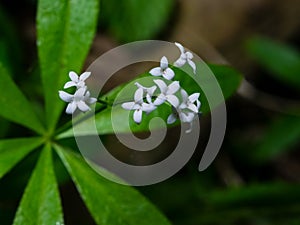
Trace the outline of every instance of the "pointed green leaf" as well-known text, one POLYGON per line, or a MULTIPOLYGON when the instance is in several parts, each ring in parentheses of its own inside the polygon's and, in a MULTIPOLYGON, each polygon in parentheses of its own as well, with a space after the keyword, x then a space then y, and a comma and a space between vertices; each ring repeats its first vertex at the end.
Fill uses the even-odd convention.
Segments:
POLYGON ((42 134, 44 129, 40 122, 37 118, 30 104, 26 98, 13 81, 7 71, 4 67, 0 61, 0 80, 1 78, 0 87, 1 92, 0 97, 0 106, 1 104, 0 116, 1 116, 9 120, 22 125, 35 131, 42 134))
POLYGON ((53 168, 52 157, 52 151, 50 145, 46 145, 40 156, 36 167, 30 179, 23 196, 15 217, 13 225, 52 225, 63 224, 63 217, 61 204, 58 189, 54 172, 53 168))
POLYGON ((164 216, 148 201, 144 197, 131 187, 114 183, 102 177, 96 172, 85 162, 83 158, 73 153, 58 146, 54 146, 74 181, 81 196, 88 208, 95 221, 99 225, 121 225, 125 224, 132 225, 151 225, 155 224, 166 225, 170 224, 164 216))
POLYGON ((150 5, 148 0, 132 0, 128 1, 110 0, 103 0, 102 3, 103 13, 101 13, 100 18, 103 22, 114 35, 118 39, 125 42, 135 41, 140 40, 151 39, 161 31, 167 23, 170 18, 171 13, 174 5, 175 5, 173 0, 152 0, 150 5))
MULTIPOLYGON (((133 121, 132 116, 133 112, 132 111, 129 117, 129 121, 130 127, 128 127, 128 111, 125 110, 119 105, 108 108, 96 114, 94 119, 93 117, 83 122, 76 125, 76 135, 96 135, 93 131, 93 127, 96 126, 97 132, 99 134, 134 132, 149 131, 149 123, 153 118, 158 117, 166 121, 171 112, 171 107, 164 105, 159 107, 148 115, 144 114, 143 117, 142 123, 138 125, 133 121), (114 122, 117 126, 113 128, 111 116, 113 109, 115 121, 114 122), (93 120, 95 119, 96 123, 93 120)), ((239 86, 242 79, 241 74, 229 66, 219 65, 209 65, 210 70, 213 72, 223 93, 224 99, 226 99, 233 95, 239 86)), ((182 87, 186 89, 189 94, 196 92, 200 92, 201 106, 202 113, 207 113, 211 110, 204 93, 200 88, 197 83, 184 72, 177 68, 173 68, 176 74, 174 80, 179 80, 182 87)), ((118 103, 132 101, 136 87, 134 84, 136 80, 132 80, 129 84, 127 83, 114 89, 102 98, 112 104, 118 95, 118 103)), ((208 73, 206 67, 202 70, 199 69, 199 76, 201 76, 201 83, 212 93, 214 93, 215 84, 209 78, 209 73, 205 77, 203 73, 208 73)), ((144 85, 148 87, 154 85, 153 79, 157 79, 158 78, 144 74, 139 77, 143 77, 144 85)), ((57 136, 57 138, 64 138, 73 136, 73 128, 72 128, 57 136)), ((158 129, 165 125, 161 121, 157 120, 152 122, 151 129, 158 129)), ((213 103, 212 107, 216 107, 222 99, 219 99, 213 103)), ((168 126, 179 125, 177 123, 168 126)))
POLYGON ((279 43, 267 38, 259 37, 251 39, 247 42, 247 49, 250 56, 254 59, 270 72, 270 74, 279 80, 286 83, 298 88, 300 87, 300 53, 294 49, 286 45, 279 43))
POLYGON ((39 0, 37 18, 38 49, 42 80, 45 94, 47 121, 49 128, 53 130, 55 126, 64 104, 58 97, 58 90, 62 89, 64 84, 68 78, 68 72, 71 70, 80 72, 90 47, 95 31, 99 6, 99 0, 71 0, 39 0))
POLYGON ((40 145, 41 145, 43 141, 42 138, 22 138, 18 139, 14 139, 0 140, 0 178, 1 178, 8 172, 20 161, 28 154, 40 145))

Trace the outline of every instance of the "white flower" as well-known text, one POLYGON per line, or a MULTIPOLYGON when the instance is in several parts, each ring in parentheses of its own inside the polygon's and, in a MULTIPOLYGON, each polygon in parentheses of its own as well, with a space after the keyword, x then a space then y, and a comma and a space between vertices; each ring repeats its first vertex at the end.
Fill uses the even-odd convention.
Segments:
POLYGON ((82 111, 85 112, 91 110, 89 106, 87 106, 94 103, 98 100, 95 98, 91 98, 90 96, 90 92, 88 91, 86 91, 86 87, 81 87, 83 88, 80 88, 72 95, 63 91, 59 91, 59 97, 64 101, 69 103, 66 109, 66 113, 69 114, 73 114, 77 108, 82 111))
POLYGON ((199 100, 200 93, 195 93, 189 96, 188 96, 187 92, 183 89, 181 89, 182 102, 179 107, 181 109, 188 109, 194 112, 194 113, 198 113, 200 108, 201 104, 199 100), (196 105, 193 103, 196 102, 196 105))
POLYGON ((184 47, 179 43, 175 42, 175 44, 179 49, 181 53, 180 57, 175 61, 174 65, 178 67, 182 67, 183 65, 187 63, 192 67, 194 74, 196 74, 196 66, 194 62, 192 61, 193 57, 193 54, 191 52, 187 51, 185 51, 184 47))
POLYGON ((137 81, 135 84, 138 88, 142 88, 144 92, 146 92, 149 97, 153 97, 153 95, 155 91, 157 88, 156 86, 149 87, 145 87, 139 83, 137 81))
POLYGON ((174 77, 175 73, 174 72, 171 68, 168 67, 168 61, 166 57, 164 55, 161 59, 160 63, 160 67, 158 67, 151 69, 149 73, 154 76, 163 76, 165 79, 170 80, 174 77))
POLYGON ((85 81, 91 74, 91 72, 85 72, 79 76, 74 72, 72 70, 70 73, 69 71, 69 76, 71 80, 72 81, 67 82, 64 86, 64 89, 74 86, 78 87, 77 88, 77 89, 81 88, 85 86, 85 81))
POLYGON ((177 108, 177 109, 173 107, 173 109, 172 107, 173 113, 169 115, 169 117, 167 119, 167 123, 170 124, 174 123, 178 118, 184 123, 189 123, 190 127, 189 129, 184 132, 189 133, 193 130, 192 129, 193 121, 195 117, 197 114, 193 112, 185 111, 179 108, 177 108))
POLYGON ((135 110, 133 116, 134 121, 139 124, 140 122, 141 124, 142 117, 142 113, 143 111, 147 113, 149 113, 156 109, 156 105, 155 107, 154 105, 149 103, 145 103, 143 100, 143 95, 144 93, 143 88, 138 88, 135 93, 134 96, 134 102, 127 102, 122 104, 122 107, 126 110, 135 110))
POLYGON ((154 80, 154 81, 157 85, 159 88, 161 92, 155 100, 154 103, 154 105, 160 105, 164 103, 166 101, 176 108, 178 107, 179 103, 179 102, 178 98, 174 95, 180 88, 179 82, 177 81, 172 82, 168 87, 165 82, 162 80, 156 79, 158 80, 154 80))

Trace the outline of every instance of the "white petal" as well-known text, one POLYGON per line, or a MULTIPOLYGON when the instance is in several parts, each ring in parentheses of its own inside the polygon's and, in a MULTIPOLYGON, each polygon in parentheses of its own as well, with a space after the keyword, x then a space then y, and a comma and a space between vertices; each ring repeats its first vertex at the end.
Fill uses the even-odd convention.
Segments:
POLYGON ((74 86, 77 86, 75 82, 74 81, 70 81, 68 82, 64 85, 64 89, 74 86))
POLYGON ((196 105, 192 104, 189 104, 187 108, 196 113, 198 113, 198 109, 196 105))
POLYGON ((69 114, 73 114, 75 111, 77 107, 76 103, 74 101, 70 103, 69 103, 66 109, 66 113, 69 114))
POLYGON ((174 95, 167 95, 166 97, 168 102, 173 106, 176 108, 178 107, 179 103, 179 102, 178 98, 174 95))
POLYGON ((121 105, 123 109, 127 110, 131 110, 134 109, 135 104, 136 106, 135 102, 128 102, 124 103, 121 105))
POLYGON ((143 88, 138 88, 135 93, 134 96, 134 101, 137 103, 142 103, 143 101, 143 88))
POLYGON ((193 58, 193 54, 190 52, 188 51, 185 53, 188 59, 192 59, 193 58))
POLYGON ((183 111, 180 115, 180 117, 183 123, 184 122, 191 122, 194 118, 195 114, 191 112, 187 113, 183 113, 183 111))
POLYGON ((201 93, 195 93, 191 95, 188 97, 188 100, 193 103, 194 102, 199 98, 200 94, 201 93))
POLYGON ((70 94, 63 91, 59 91, 59 96, 63 101, 67 102, 71 102, 72 101, 74 96, 70 94))
POLYGON ((78 76, 74 71, 70 71, 69 74, 69 76, 72 81, 77 83, 79 81, 79 77, 78 76))
POLYGON ((187 102, 188 100, 188 96, 187 92, 183 89, 181 89, 181 93, 182 99, 183 102, 187 102))
POLYGON ((151 97, 152 97, 154 93, 157 88, 156 86, 153 86, 149 88, 148 87, 147 92, 150 96, 151 97))
POLYGON ((176 93, 180 88, 179 82, 177 81, 175 81, 171 83, 168 87, 167 94, 170 94, 168 95, 176 93))
POLYGON ((177 59, 174 64, 176 67, 181 67, 185 64, 187 60, 184 58, 181 57, 177 59))
POLYGON ((83 88, 79 88, 76 92, 75 91, 74 98, 79 99, 83 98, 82 99, 85 97, 84 96, 84 95, 86 91, 86 87, 81 87, 83 88))
POLYGON ((162 71, 160 67, 156 67, 156 68, 151 69, 149 73, 154 76, 161 76, 162 75, 162 71))
POLYGON ((149 95, 147 92, 146 97, 147 102, 151 104, 152 103, 152 99, 150 95, 149 95))
POLYGON ((87 99, 86 103, 87 102, 89 104, 95 104, 93 103, 97 102, 97 98, 92 98, 94 97, 87 99))
POLYGON ((163 80, 157 79, 153 81, 156 83, 159 88, 161 92, 161 93, 165 93, 166 92, 168 88, 166 84, 163 80))
POLYGON ((187 61, 189 65, 190 65, 193 70, 193 73, 196 74, 196 67, 195 63, 191 60, 189 60, 187 61))
POLYGON ((80 101, 76 103, 78 104, 77 105, 80 110, 84 112, 91 110, 90 109, 90 108, 84 101, 80 101))
POLYGON ((76 88, 82 88, 86 87, 86 85, 84 81, 79 81, 76 86, 78 87, 76 88))
POLYGON ((172 124, 177 120, 176 115, 172 113, 172 114, 169 115, 167 119, 167 124, 172 124))
POLYGON ((174 79, 173 78, 175 75, 174 71, 170 68, 168 68, 164 71, 163 76, 164 78, 168 80, 174 79))
POLYGON ((91 73, 92 72, 84 72, 84 73, 80 75, 79 79, 80 81, 84 81, 88 78, 90 77, 91 73))
POLYGON ((153 111, 157 108, 154 104, 150 104, 144 103, 143 102, 142 107, 141 109, 147 113, 149 113, 153 111))
POLYGON ((160 94, 155 100, 154 103, 154 105, 158 105, 156 106, 163 104, 166 100, 166 99, 165 95, 160 94))
POLYGON ((196 100, 196 105, 198 109, 201 107, 201 102, 198 100, 196 100))
POLYGON ((161 59, 160 64, 160 68, 163 70, 167 68, 168 68, 168 61, 166 57, 164 55, 161 59))
POLYGON ((133 118, 135 122, 139 124, 141 122, 142 118, 142 110, 138 109, 134 111, 133 118))
POLYGON ((175 42, 175 44, 179 49, 181 53, 182 54, 183 54, 185 50, 184 51, 184 47, 180 44, 181 43, 175 42))
POLYGON ((189 106, 184 102, 182 102, 179 107, 181 109, 185 109, 189 106))

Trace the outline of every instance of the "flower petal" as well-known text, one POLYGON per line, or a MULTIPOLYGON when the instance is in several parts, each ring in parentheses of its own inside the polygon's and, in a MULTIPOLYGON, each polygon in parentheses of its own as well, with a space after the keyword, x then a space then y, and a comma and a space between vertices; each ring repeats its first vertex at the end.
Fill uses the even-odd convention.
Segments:
POLYGON ((191 52, 188 51, 185 53, 187 58, 189 59, 193 59, 194 56, 193 55, 191 52))
POLYGON ((164 71, 163 76, 164 78, 168 80, 174 79, 173 78, 175 75, 174 71, 170 68, 168 68, 164 71))
POLYGON ((184 48, 180 43, 176 42, 175 43, 175 44, 179 49, 182 55, 185 51, 184 48))
POLYGON ((157 86, 153 86, 149 88, 147 88, 147 92, 150 96, 151 97, 152 97, 154 93, 157 88, 157 86))
POLYGON ((176 67, 181 67, 185 64, 187 60, 185 58, 181 57, 177 59, 174 64, 176 67))
POLYGON ((73 81, 69 81, 64 85, 64 89, 66 89, 73 86, 77 86, 75 82, 73 81))
POLYGON ((128 110, 133 110, 135 105, 136 105, 135 102, 126 102, 121 105, 123 109, 128 110))
POLYGON ((80 110, 84 112, 91 110, 89 106, 83 101, 79 101, 78 103, 77 101, 77 105, 80 110))
POLYGON ((83 99, 84 97, 84 95, 86 91, 86 87, 81 87, 83 88, 79 88, 76 92, 75 91, 74 98, 79 99, 83 99))
POLYGON ((160 67, 162 70, 166 70, 164 69, 168 68, 168 60, 164 55, 161 59, 160 63, 160 67))
POLYGON ((78 77, 77 73, 73 72, 75 71, 70 71, 69 74, 69 76, 72 81, 77 83, 79 81, 79 77, 78 77))
POLYGON ((142 103, 143 101, 143 88, 138 88, 135 93, 134 95, 134 99, 135 103, 142 103))
POLYGON ((191 112, 185 113, 181 112, 183 113, 180 113, 180 117, 182 121, 182 122, 186 122, 190 123, 192 120, 193 122, 193 120, 195 116, 195 114, 191 112))
POLYGON ((179 81, 175 81, 173 82, 168 86, 168 90, 167 90, 166 94, 168 94, 168 95, 176 93, 180 88, 179 81))
POLYGON ((140 124, 142 119, 142 110, 140 109, 138 109, 134 111, 133 117, 134 121, 138 124, 140 124))
POLYGON ((167 95, 166 97, 168 102, 173 106, 176 108, 178 107, 179 103, 179 99, 174 95, 167 95))
POLYGON ((196 113, 198 113, 198 109, 196 105, 192 104, 189 104, 187 108, 196 113))
POLYGON ((172 113, 172 114, 169 115, 167 119, 167 124, 173 124, 177 119, 176 115, 172 113))
POLYGON ((182 99, 183 102, 187 102, 189 98, 188 99, 188 95, 187 92, 183 89, 181 89, 181 93, 182 99))
POLYGON ((59 91, 59 96, 63 101, 67 102, 71 102, 72 101, 74 96, 68 93, 63 91, 59 91))
POLYGON ((151 69, 149 73, 154 76, 161 76, 162 75, 162 71, 160 67, 156 67, 156 68, 151 69))
POLYGON ((188 97, 188 100, 193 103, 194 101, 195 103, 196 99, 197 101, 200 95, 200 93, 195 93, 191 95, 188 97))
POLYGON ((196 74, 196 66, 194 62, 192 60, 188 59, 187 61, 189 65, 190 65, 193 70, 193 73, 196 74))
POLYGON ((154 104, 150 104, 144 103, 142 105, 142 111, 146 112, 148 114, 153 111, 157 108, 154 104))
POLYGON ((66 113, 69 114, 73 114, 75 111, 77 107, 76 103, 73 101, 70 103, 69 103, 66 109, 66 113))
POLYGON ((166 84, 163 80, 157 79, 153 81, 156 83, 159 88, 161 92, 161 93, 165 93, 166 92, 168 88, 166 84))
POLYGON ((95 104, 93 103, 97 102, 97 98, 92 98, 94 97, 87 99, 87 101, 86 102, 91 105, 91 104, 95 104))
POLYGON ((155 103, 153 104, 157 106, 163 104, 166 100, 166 99, 165 95, 161 94, 155 99, 156 100, 152 103, 155 103))
POLYGON ((81 74, 79 78, 80 81, 84 81, 88 78, 90 77, 91 73, 92 72, 85 72, 81 74))

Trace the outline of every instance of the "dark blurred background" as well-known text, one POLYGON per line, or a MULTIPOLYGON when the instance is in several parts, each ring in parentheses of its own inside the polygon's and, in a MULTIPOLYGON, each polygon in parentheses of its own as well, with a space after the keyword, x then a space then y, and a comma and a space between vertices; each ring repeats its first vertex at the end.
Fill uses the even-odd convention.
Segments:
MULTIPOLYGON (((229 64, 241 72, 246 77, 240 89, 227 103, 228 117, 227 131, 222 149, 213 164, 205 172, 198 172, 197 169, 209 130, 209 116, 201 118, 201 130, 203 137, 193 158, 176 176, 160 184, 138 188, 144 195, 166 214, 172 223, 180 225, 238 224, 249 225, 290 224, 300 224, 300 128, 300 86, 294 85, 279 79, 255 57, 253 37, 261 36, 281 46, 287 46, 298 57, 300 33, 300 0, 280 0, 155 0, 151 1, 141 0, 102 0, 101 5, 98 31, 86 63, 86 67, 103 53, 123 43, 146 39, 157 39, 180 42, 210 63, 229 64)), ((13 0, 1 0, 0 5, 0 57, 8 62, 17 82, 28 96, 41 92, 36 74, 38 70, 35 27, 36 1, 32 0, 17 1, 13 0), (13 67, 14 61, 20 61, 21 68, 13 67)), ((0 181, 0 223, 6 224, 11 220, 36 158, 34 152, 0 181)), ((57 169, 66 220, 66 224, 94 224, 74 187, 62 169, 57 169)), ((11 125, 0 119, 0 137, 24 135, 27 131, 15 125, 11 125)), ((137 75, 136 71, 140 71, 137 65, 107 85, 114 86, 137 75)), ((114 137, 107 136, 107 143, 113 148, 122 148, 112 141, 114 137)), ((285 71, 294 73, 294 69, 287 66, 285 71)), ((131 157, 133 163, 143 159, 131 157)), ((171 142, 162 148, 168 149, 172 146, 171 142)), ((275 59, 274 63, 280 67, 281 62, 275 59)), ((58 161, 57 168, 63 168, 58 161)), ((283 52, 280 56, 286 58, 283 52)))

